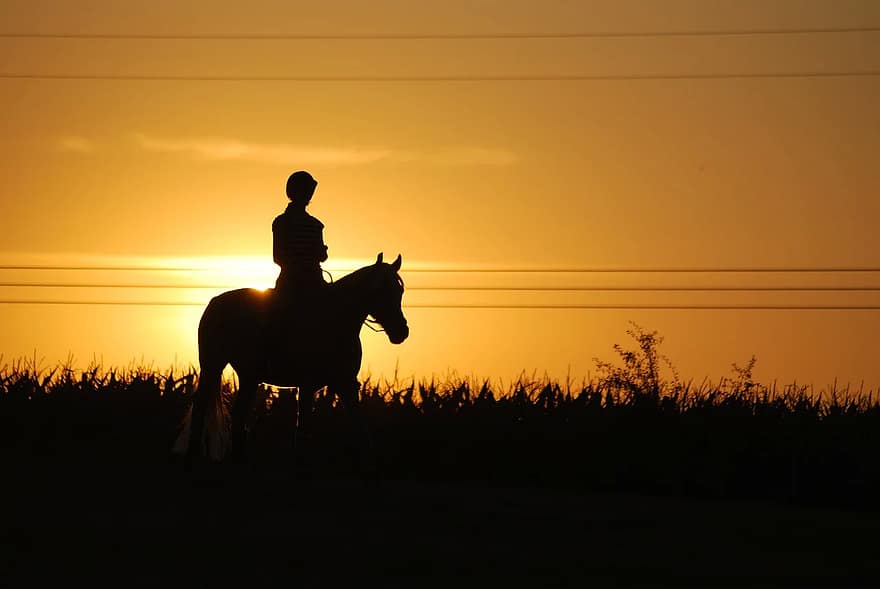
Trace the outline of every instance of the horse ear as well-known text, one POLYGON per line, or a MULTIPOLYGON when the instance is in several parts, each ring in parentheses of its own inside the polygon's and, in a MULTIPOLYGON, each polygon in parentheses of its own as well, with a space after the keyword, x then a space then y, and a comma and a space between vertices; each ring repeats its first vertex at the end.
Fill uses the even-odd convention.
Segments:
POLYGON ((377 257, 376 264, 382 263, 383 259, 383 252, 379 252, 378 256, 377 257))
POLYGON ((399 253, 397 257, 395 260, 391 265, 394 271, 399 271, 402 262, 402 258, 400 254, 399 253))

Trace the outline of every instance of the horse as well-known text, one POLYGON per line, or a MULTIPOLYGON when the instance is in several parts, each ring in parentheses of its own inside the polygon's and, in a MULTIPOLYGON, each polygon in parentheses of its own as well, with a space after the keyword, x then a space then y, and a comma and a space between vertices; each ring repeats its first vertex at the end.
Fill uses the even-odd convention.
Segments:
POLYGON ((282 333, 285 344, 280 352, 272 349, 271 329, 278 318, 279 299, 275 299, 274 289, 261 290, 244 288, 224 292, 211 299, 203 312, 198 326, 199 382, 192 401, 189 425, 179 437, 178 451, 185 451, 188 463, 207 454, 216 461, 226 455, 225 437, 221 433, 226 416, 220 388, 223 369, 229 364, 238 376, 239 388, 231 410, 231 445, 234 453, 241 456, 244 450, 248 417, 260 383, 298 388, 297 413, 294 428, 294 456, 301 459, 309 432, 309 420, 316 392, 324 386, 343 403, 360 438, 360 451, 372 453, 366 428, 359 407, 360 384, 357 378, 363 356, 359 334, 362 326, 370 317, 383 328, 392 344, 401 344, 409 336, 409 327, 401 308, 404 285, 399 275, 402 260, 400 254, 391 264, 383 262, 383 254, 379 253, 375 263, 359 269, 321 288, 319 292, 289 302, 291 319, 284 323, 298 324, 299 328, 292 333, 282 333), (208 443, 212 435, 222 441, 212 448, 208 443))

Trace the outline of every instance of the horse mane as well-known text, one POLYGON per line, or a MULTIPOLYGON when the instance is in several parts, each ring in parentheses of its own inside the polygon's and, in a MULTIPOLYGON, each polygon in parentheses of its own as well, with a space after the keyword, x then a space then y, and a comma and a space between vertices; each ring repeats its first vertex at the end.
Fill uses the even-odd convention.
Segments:
MULTIPOLYGON (((388 268, 390 265, 386 263, 380 263, 369 265, 358 269, 332 282, 330 286, 337 287, 341 287, 342 290, 356 289, 371 277, 376 272, 380 272, 388 268)), ((405 284, 399 274, 395 273, 398 282, 403 289, 405 284)))
POLYGON ((379 267, 375 264, 370 264, 370 265, 360 268, 334 281, 331 285, 333 286, 345 288, 353 288, 360 284, 367 279, 371 272, 379 267))

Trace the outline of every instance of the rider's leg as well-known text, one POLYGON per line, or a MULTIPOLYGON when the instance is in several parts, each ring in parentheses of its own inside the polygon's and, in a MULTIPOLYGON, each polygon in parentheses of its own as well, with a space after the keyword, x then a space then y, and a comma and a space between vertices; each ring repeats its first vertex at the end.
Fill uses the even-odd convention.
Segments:
POLYGON ((285 333, 287 325, 287 314, 286 310, 287 292, 276 288, 270 301, 268 319, 266 325, 265 337, 268 366, 268 371, 270 378, 278 374, 283 365, 283 350, 285 342, 285 333))

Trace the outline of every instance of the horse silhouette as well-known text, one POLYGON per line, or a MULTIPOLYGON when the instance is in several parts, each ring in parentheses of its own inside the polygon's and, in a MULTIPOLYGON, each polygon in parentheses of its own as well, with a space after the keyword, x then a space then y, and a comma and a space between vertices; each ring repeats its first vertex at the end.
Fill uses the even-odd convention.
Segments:
POLYGON ((371 317, 382 327, 393 345, 402 343, 409 336, 409 327, 400 307, 404 288, 399 274, 401 255, 392 264, 384 263, 380 252, 375 263, 359 269, 314 293, 292 298, 289 324, 290 332, 284 334, 285 345, 279 350, 272 350, 273 340, 269 335, 278 314, 273 288, 266 291, 245 288, 225 292, 213 298, 203 311, 198 330, 200 373, 198 386, 194 394, 188 430, 181 434, 177 450, 185 450, 189 461, 206 454, 217 461, 226 454, 228 440, 235 454, 243 453, 246 437, 247 420, 260 383, 298 388, 297 416, 294 431, 295 456, 302 457, 309 434, 309 424, 315 393, 324 386, 339 398, 350 415, 359 440, 359 451, 373 456, 369 436, 358 405, 360 385, 357 378, 363 356, 359 333, 364 322, 371 317), (224 426, 226 416, 220 390, 222 371, 230 364, 238 376, 239 388, 231 410, 231 431, 224 426))

